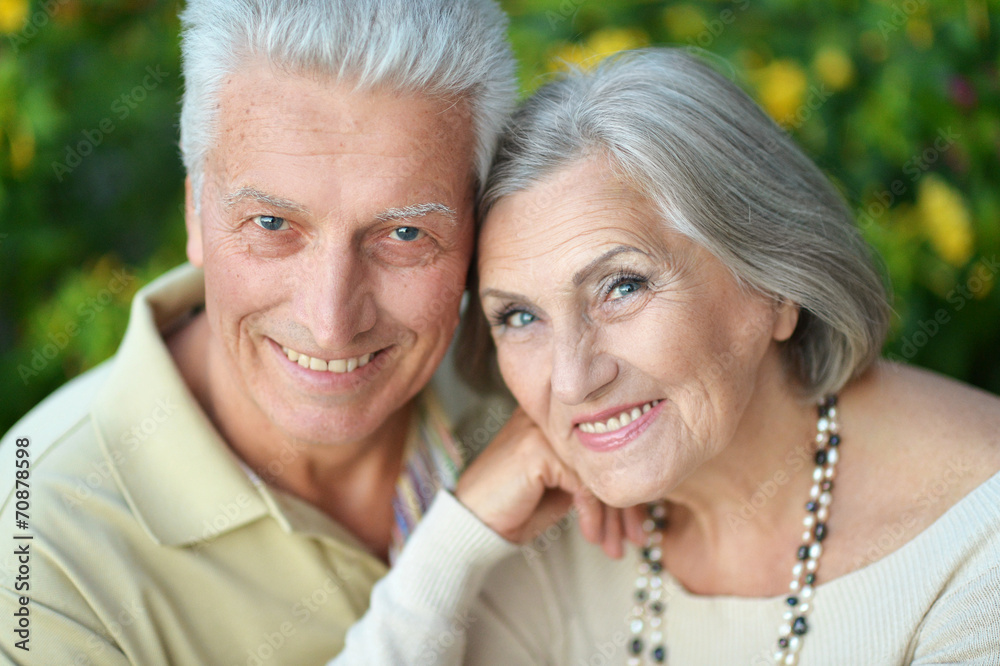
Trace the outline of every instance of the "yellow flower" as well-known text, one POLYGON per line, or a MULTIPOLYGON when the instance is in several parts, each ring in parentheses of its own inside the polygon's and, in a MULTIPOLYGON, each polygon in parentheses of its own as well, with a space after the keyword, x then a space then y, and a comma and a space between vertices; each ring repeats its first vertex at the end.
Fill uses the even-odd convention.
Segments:
POLYGON ((926 20, 919 18, 911 18, 907 24, 906 31, 910 40, 916 48, 923 50, 928 50, 933 46, 934 40, 934 33, 931 24, 926 20))
POLYGON ((35 138, 33 132, 29 129, 10 136, 10 162, 12 170, 15 174, 19 174, 29 167, 33 161, 35 156, 35 138))
POLYGON ((639 48, 648 44, 648 38, 643 31, 635 29, 602 29, 591 34, 584 44, 566 43, 559 47, 553 55, 550 68, 559 69, 563 66, 563 62, 584 67, 591 67, 595 65, 607 56, 620 51, 639 48))
POLYGON ((784 121, 796 113, 801 106, 807 89, 808 81, 804 72, 798 64, 791 60, 783 59, 773 62, 759 71, 756 76, 758 82, 760 101, 765 110, 778 122, 784 121))
POLYGON ((21 29, 28 16, 29 10, 29 4, 28 0, 0 0, 0 32, 11 33, 21 29))
POLYGON ((929 174, 921 180, 918 191, 917 204, 923 224, 924 231, 935 250, 944 260, 956 267, 964 265, 972 255, 974 242, 973 232, 969 212, 960 193, 934 174, 929 174))
POLYGON ((836 47, 828 46, 819 50, 814 58, 813 67, 822 82, 834 91, 838 91, 850 85, 853 81, 855 72, 853 63, 844 51, 836 47))
POLYGON ((669 35, 672 40, 681 42, 699 36, 705 29, 705 21, 704 16, 699 8, 688 4, 679 4, 668 7, 664 12, 663 18, 669 35))

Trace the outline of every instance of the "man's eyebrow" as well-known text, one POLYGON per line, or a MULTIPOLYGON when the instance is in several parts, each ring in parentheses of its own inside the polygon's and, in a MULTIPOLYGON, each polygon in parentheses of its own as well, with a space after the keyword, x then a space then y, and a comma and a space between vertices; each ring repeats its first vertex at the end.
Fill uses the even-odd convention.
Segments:
POLYGON ((646 253, 634 247, 619 245, 609 250, 592 260, 584 267, 575 274, 573 278, 573 285, 577 287, 584 283, 590 275, 598 269, 601 264, 620 254, 633 252, 645 255, 646 253))
POLYGON ((288 199, 271 195, 263 191, 251 186, 244 186, 231 193, 223 197, 223 202, 227 208, 231 208, 244 201, 249 199, 274 208, 286 210, 292 212, 308 214, 308 209, 304 206, 288 199))
POLYGON ((434 202, 407 206, 399 208, 391 208, 381 212, 376 217, 377 221, 384 222, 418 217, 434 213, 440 213, 453 222, 457 222, 458 215, 454 209, 442 203, 434 202))

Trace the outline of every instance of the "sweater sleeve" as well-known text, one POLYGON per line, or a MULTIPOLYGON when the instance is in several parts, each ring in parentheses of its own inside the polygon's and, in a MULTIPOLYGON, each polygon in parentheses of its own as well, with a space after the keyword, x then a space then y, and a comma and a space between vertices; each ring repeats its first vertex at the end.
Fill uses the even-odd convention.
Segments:
POLYGON ((348 631, 344 650, 327 666, 356 666, 374 664, 451 666, 463 663, 467 631, 479 621, 472 608, 486 575, 493 566, 516 551, 516 547, 485 526, 451 494, 442 489, 438 494, 388 575, 375 585, 367 613, 348 631))
POLYGON ((981 666, 1000 666, 1000 565, 995 565, 979 576, 942 596, 932 607, 925 617, 918 635, 912 664, 916 666, 927 666, 947 664, 957 664, 981 666))

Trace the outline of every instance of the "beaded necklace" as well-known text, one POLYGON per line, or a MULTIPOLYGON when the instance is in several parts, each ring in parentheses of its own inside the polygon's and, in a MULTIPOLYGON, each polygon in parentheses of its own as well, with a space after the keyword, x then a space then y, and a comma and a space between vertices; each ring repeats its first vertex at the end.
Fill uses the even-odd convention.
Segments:
MULTIPOLYGON (((811 612, 817 571, 822 553, 822 542, 828 534, 827 523, 839 453, 840 438, 835 395, 829 395, 819 402, 814 466, 809 500, 805 504, 806 513, 803 523, 802 543, 797 550, 788 595, 783 601, 784 609, 778 631, 777 646, 773 656, 775 664, 788 666, 797 664, 804 637, 809 630, 808 618, 811 612)), ((668 664, 668 654, 664 636, 663 617, 666 607, 662 576, 663 565, 662 538, 667 522, 666 506, 662 501, 647 506, 648 515, 643 524, 646 541, 641 553, 633 597, 634 605, 628 619, 630 635, 626 646, 629 666, 642 666, 646 664, 668 664)))

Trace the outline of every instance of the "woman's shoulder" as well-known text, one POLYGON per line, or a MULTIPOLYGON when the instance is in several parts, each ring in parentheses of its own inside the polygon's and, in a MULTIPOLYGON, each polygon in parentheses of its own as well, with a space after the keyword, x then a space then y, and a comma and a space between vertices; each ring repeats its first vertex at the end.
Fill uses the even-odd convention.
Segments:
MULTIPOLYGON (((922 369, 886 362, 880 363, 842 392, 839 411, 843 439, 836 507, 849 516, 850 534, 844 546, 845 559, 837 568, 843 573, 855 570, 884 557, 919 536, 964 499, 985 484, 1000 486, 1000 398, 965 384, 922 369)), ((1000 527, 1000 506, 995 506, 986 514, 978 514, 982 520, 1000 527)))

